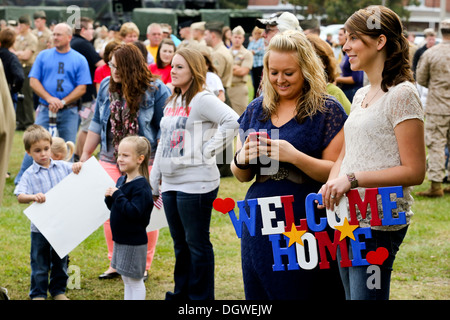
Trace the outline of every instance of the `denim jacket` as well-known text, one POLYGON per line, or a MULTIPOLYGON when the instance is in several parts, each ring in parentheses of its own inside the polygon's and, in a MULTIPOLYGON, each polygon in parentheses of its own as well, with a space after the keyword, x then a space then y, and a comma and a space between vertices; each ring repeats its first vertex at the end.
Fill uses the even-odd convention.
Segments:
MULTIPOLYGON (((153 154, 156 150, 157 142, 160 136, 160 121, 163 115, 163 111, 166 101, 171 94, 170 90, 166 86, 161 80, 158 79, 153 83, 157 88, 151 87, 145 92, 145 97, 140 106, 138 119, 139 127, 139 135, 144 136, 150 141, 153 154)), ((107 151, 107 133, 110 128, 110 111, 109 88, 110 77, 106 77, 101 83, 98 93, 95 113, 90 125, 89 130, 101 136, 101 148, 107 151)))

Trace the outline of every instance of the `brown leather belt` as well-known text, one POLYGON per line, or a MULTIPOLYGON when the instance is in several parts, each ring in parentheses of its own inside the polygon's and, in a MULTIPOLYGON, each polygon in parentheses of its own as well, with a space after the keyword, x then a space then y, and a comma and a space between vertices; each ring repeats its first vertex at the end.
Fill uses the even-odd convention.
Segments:
POLYGON ((301 184, 307 182, 308 178, 307 177, 303 172, 298 169, 289 168, 282 166, 281 165, 279 169, 275 174, 269 175, 263 175, 257 174, 256 177, 256 182, 261 183, 265 182, 270 179, 278 181, 281 180, 286 179, 298 184, 301 184))

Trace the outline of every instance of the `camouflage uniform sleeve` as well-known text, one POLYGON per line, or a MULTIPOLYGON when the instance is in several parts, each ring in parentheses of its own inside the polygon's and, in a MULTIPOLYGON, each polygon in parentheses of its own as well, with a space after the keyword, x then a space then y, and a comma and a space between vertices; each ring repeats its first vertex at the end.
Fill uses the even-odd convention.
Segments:
POLYGON ((429 52, 425 52, 420 59, 418 63, 418 66, 416 72, 416 79, 418 83, 420 85, 428 88, 430 76, 429 52))

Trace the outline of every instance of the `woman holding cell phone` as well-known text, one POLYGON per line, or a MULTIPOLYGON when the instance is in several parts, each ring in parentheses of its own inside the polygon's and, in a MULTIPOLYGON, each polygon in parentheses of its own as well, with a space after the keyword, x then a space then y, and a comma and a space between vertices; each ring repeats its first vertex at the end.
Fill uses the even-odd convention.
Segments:
MULTIPOLYGON (((295 222, 298 227, 300 220, 305 218, 305 198, 310 193, 316 193, 327 179, 333 165, 339 155, 343 141, 343 125, 347 117, 345 111, 336 99, 326 94, 326 81, 321 63, 309 41, 301 32, 287 31, 275 36, 271 41, 264 58, 263 82, 265 95, 253 100, 239 120, 241 132, 236 147, 237 152, 231 165, 232 172, 239 181, 246 182, 256 178, 247 193, 246 199, 290 195, 294 196, 293 209, 295 222)), ((268 237, 261 234, 262 222, 260 210, 257 206, 255 235, 251 236, 246 228, 242 229, 241 250, 245 294, 247 299, 274 299, 278 300, 297 299, 344 299, 344 293, 336 264, 328 270, 296 270, 275 272, 272 270, 273 260, 272 245, 268 237)), ((276 210, 276 217, 272 220, 285 221, 283 210, 276 210)), ((324 209, 317 212, 316 216, 325 215, 324 209)), ((285 226, 290 230, 292 226, 285 226)))

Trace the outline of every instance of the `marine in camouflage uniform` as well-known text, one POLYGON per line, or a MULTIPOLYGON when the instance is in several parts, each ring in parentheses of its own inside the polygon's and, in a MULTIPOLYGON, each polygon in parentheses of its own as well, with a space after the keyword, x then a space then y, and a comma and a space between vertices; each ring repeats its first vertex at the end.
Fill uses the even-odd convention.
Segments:
POLYGON ((443 189, 441 184, 445 176, 445 146, 450 147, 450 18, 441 22, 441 31, 443 35, 443 42, 427 50, 423 55, 419 61, 416 73, 417 82, 421 85, 428 88, 428 91, 425 124, 425 139, 428 150, 428 168, 427 170, 428 178, 431 182, 431 187, 426 191, 417 193, 418 195, 432 197, 440 197, 444 195, 444 192, 450 192, 450 187, 443 189))

